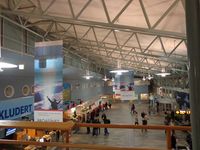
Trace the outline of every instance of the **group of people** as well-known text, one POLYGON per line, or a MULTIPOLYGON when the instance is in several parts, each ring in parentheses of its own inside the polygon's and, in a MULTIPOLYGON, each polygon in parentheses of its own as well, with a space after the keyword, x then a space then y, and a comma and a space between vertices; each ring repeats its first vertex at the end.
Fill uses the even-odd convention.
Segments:
MULTIPOLYGON (((100 113, 104 113, 101 115, 101 119, 104 124, 110 124, 110 118, 109 120, 104 112, 106 110, 111 109, 111 105, 112 106, 110 102, 109 103, 107 102, 103 103, 103 104, 100 102, 98 107, 92 111, 92 112, 87 115, 87 118, 86 123, 90 123, 99 124, 101 123, 100 118, 100 113)), ((100 128, 96 127, 93 127, 92 129, 92 133, 93 137, 95 134, 96 136, 100 134, 100 128)), ((104 128, 104 135, 109 135, 108 129, 106 128, 104 128)), ((90 131, 90 127, 87 127, 87 134, 90 134, 91 130, 90 131)))
MULTIPOLYGON (((131 115, 132 113, 135 118, 135 125, 139 125, 138 113, 135 108, 135 106, 133 103, 131 106, 131 115)), ((143 111, 142 113, 141 111, 142 125, 147 125, 148 121, 148 119, 147 114, 143 111)), ((142 129, 142 132, 145 132, 143 131, 147 132, 147 129, 142 129)))
MULTIPOLYGON (((101 124, 101 122, 99 118, 99 116, 96 116, 92 121, 90 117, 88 117, 86 123, 88 123, 101 124)), ((101 118, 104 124, 110 124, 110 118, 109 120, 104 112, 101 116, 101 118)), ((94 135, 98 136, 100 133, 100 128, 98 127, 93 127, 92 129, 92 133, 93 137, 94 135)), ((109 135, 108 128, 104 128, 104 135, 109 135)), ((91 130, 90 131, 90 127, 87 127, 87 134, 90 134, 91 130)))

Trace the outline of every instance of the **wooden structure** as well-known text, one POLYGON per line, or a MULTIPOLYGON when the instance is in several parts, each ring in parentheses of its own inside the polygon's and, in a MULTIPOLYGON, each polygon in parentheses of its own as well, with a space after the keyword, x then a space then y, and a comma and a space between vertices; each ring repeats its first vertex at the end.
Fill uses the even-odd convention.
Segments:
MULTIPOLYGON (((20 128, 25 128, 40 129, 47 130, 45 129, 53 130, 57 129, 67 133, 65 143, 57 142, 43 142, 45 143, 27 141, 9 140, 0 139, 0 144, 9 144, 30 145, 52 146, 60 147, 68 149, 69 148, 80 148, 91 149, 112 150, 149 150, 145 148, 135 148, 115 147, 102 145, 82 144, 70 144, 69 141, 69 132, 75 124, 71 121, 63 123, 45 122, 33 122, 15 121, 11 121, 3 120, 5 121, 0 121, 0 128, 11 128, 15 127, 20 128)), ((185 126, 178 126, 150 125, 146 126, 140 125, 131 125, 111 124, 95 124, 81 123, 77 123, 76 126, 81 127, 94 127, 105 128, 105 127, 109 128, 130 129, 146 129, 161 130, 165 130, 166 132, 166 139, 167 147, 166 149, 170 150, 171 148, 171 131, 174 130, 191 131, 191 127, 185 126)))

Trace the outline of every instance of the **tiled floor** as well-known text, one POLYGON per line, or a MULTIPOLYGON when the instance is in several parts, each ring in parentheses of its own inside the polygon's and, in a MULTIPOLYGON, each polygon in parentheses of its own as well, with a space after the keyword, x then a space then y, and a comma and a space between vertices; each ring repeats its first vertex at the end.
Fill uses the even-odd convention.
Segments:
MULTIPOLYGON (((101 134, 98 136, 93 136, 90 134, 86 134, 86 128, 81 128, 81 129, 77 134, 73 134, 70 138, 70 142, 72 143, 76 143, 99 144, 112 146, 129 147, 151 148, 166 149, 166 147, 165 132, 163 131, 150 130, 149 129, 147 133, 142 133, 141 130, 135 129, 109 129, 110 135, 108 136, 104 136, 103 131, 103 129, 101 129, 101 134)), ((134 122, 134 117, 130 112, 130 104, 127 102, 124 102, 120 103, 114 103, 112 107, 112 109, 108 110, 105 112, 107 116, 111 121, 111 123, 128 124, 133 124, 134 122)), ((151 125, 158 125, 163 124, 164 120, 163 116, 155 114, 153 115, 149 115, 148 118, 149 116, 148 124, 151 125)), ((136 109, 137 113, 138 111, 139 122, 141 125, 141 120, 140 113, 143 111, 148 112, 148 104, 135 103, 136 109)))

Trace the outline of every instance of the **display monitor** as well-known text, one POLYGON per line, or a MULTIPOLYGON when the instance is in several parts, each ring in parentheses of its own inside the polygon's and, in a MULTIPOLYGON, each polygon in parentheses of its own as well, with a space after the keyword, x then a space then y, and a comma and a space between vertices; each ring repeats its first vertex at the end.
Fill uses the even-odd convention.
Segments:
POLYGON ((7 136, 8 136, 15 133, 16 132, 16 128, 7 128, 5 133, 6 135, 7 136))

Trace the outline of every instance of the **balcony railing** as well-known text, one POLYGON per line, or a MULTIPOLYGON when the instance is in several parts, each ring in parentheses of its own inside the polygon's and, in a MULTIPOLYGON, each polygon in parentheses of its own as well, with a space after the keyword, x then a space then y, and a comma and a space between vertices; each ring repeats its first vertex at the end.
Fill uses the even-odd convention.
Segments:
POLYGON ((149 148, 137 148, 117 147, 110 146, 91 144, 73 144, 69 143, 69 131, 74 127, 90 127, 107 128, 128 129, 145 129, 166 131, 166 142, 167 146, 166 149, 171 149, 171 132, 172 130, 191 131, 191 127, 185 126, 173 126, 155 125, 151 125, 145 126, 141 125, 137 125, 107 124, 100 124, 80 123, 75 123, 71 121, 66 122, 62 123, 48 122, 36 122, 18 121, 14 121, 2 120, 4 121, 0 121, 0 128, 13 128, 32 129, 53 130, 61 130, 63 134, 64 132, 65 134, 65 141, 63 142, 43 142, 45 143, 29 141, 12 140, 0 139, 0 144, 5 144, 26 145, 33 145, 42 146, 57 147, 69 149, 70 148, 78 148, 91 149, 112 150, 153 150, 152 148, 148 149, 149 148))

